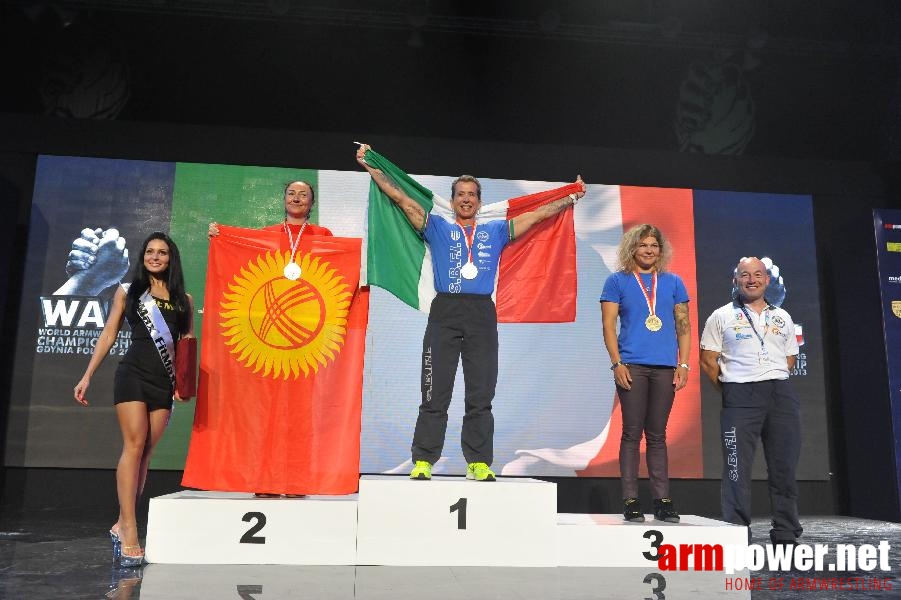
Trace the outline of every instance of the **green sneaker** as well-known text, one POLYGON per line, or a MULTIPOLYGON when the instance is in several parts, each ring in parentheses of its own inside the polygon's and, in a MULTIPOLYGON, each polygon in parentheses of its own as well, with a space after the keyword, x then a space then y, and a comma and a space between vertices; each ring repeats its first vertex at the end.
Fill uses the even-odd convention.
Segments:
POLYGON ((432 465, 426 461, 415 461, 414 467, 410 474, 410 479, 421 480, 431 480, 431 471, 432 465))
POLYGON ((466 478, 469 479, 479 481, 495 481, 496 479, 495 474, 485 462, 475 462, 473 463, 469 463, 467 469, 466 478))

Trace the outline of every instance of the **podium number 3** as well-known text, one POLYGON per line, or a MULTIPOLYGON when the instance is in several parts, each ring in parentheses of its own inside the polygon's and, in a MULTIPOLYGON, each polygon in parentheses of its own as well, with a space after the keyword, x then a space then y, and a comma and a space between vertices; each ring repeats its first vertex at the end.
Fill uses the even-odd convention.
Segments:
POLYGON ((654 550, 654 552, 647 551, 643 552, 643 556, 650 561, 658 561, 660 557, 659 549, 663 540, 663 535, 661 531, 657 530, 648 530, 643 535, 643 537, 652 540, 650 545, 654 550))
POLYGON ((255 536, 266 524, 266 516, 260 512, 248 512, 242 517, 242 521, 247 522, 256 521, 254 525, 248 530, 244 534, 240 539, 240 543, 255 544, 265 544, 266 539, 265 536, 255 536))
POLYGON ((449 507, 449 512, 452 513, 456 511, 458 512, 457 519, 457 528, 461 530, 466 530, 466 516, 467 498, 460 498, 457 502, 449 507))

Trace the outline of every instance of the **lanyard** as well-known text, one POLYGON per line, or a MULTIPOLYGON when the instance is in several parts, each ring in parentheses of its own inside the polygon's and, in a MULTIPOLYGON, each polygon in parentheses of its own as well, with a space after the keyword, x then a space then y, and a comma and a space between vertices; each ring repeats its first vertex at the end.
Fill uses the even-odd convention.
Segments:
POLYGON ((742 303, 741 309, 748 321, 754 333, 759 340, 761 345, 761 349, 764 349, 764 337, 766 337, 768 331, 769 315, 769 307, 765 308, 763 312, 765 321, 764 332, 762 337, 759 332, 758 332, 750 315, 745 306, 742 303))
POLYGON ((642 282, 638 273, 633 271, 633 275, 637 282, 645 298, 649 310, 649 314, 653 316, 656 312, 657 290, 657 272, 653 271, 651 289, 650 297, 642 282))

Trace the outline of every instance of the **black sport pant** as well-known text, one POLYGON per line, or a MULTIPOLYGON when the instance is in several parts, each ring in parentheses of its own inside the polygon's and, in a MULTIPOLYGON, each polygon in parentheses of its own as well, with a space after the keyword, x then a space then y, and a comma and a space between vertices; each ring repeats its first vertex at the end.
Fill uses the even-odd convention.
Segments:
POLYGON ((467 463, 476 462, 493 463, 493 447, 494 420, 491 412, 498 374, 498 341, 496 308, 490 296, 484 295, 440 293, 433 301, 423 341, 421 389, 422 397, 411 450, 413 461, 423 460, 433 464, 441 457, 448 419, 447 412, 450 404, 458 362, 462 358, 465 387, 465 414, 463 419, 461 440, 463 453, 467 463))
POLYGON ((752 466, 758 439, 762 440, 767 469, 772 520, 771 538, 776 541, 793 541, 804 531, 799 523, 797 502, 798 492, 795 473, 800 454, 801 428, 799 402, 788 380, 768 380, 760 382, 740 383, 723 383, 723 407, 721 413, 721 431, 723 446, 723 477, 721 487, 721 501, 724 521, 747 526, 751 520, 751 487, 752 466))
POLYGON ((619 454, 623 499, 637 498, 640 455, 640 443, 643 435, 646 442, 646 460, 652 497, 658 499, 669 498, 668 456, 666 438, 666 427, 675 397, 674 371, 672 367, 651 366, 628 364, 632 379, 631 390, 617 387, 622 413, 622 431, 619 454))

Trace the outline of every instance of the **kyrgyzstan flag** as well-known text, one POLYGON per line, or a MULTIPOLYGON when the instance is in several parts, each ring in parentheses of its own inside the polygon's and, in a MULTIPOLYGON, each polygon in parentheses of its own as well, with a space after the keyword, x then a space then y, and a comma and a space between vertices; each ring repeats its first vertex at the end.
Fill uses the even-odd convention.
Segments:
POLYGON ((283 272, 291 257, 287 236, 277 232, 220 226, 220 235, 211 239, 206 286, 199 388, 193 428, 182 484, 187 487, 214 490, 291 494, 348 494, 357 491, 359 475, 360 422, 365 335, 368 316, 368 289, 359 287, 361 239, 303 235, 294 260, 302 270, 298 280, 287 279, 283 272))
MULTIPOLYGON (((502 252, 494 294, 499 322, 571 322, 575 320, 577 285, 576 252, 573 213, 571 207, 537 225, 510 244, 502 252)), ((427 312, 435 295, 431 256, 428 246, 393 202, 380 190, 375 182, 371 182, 369 196, 367 271, 368 283, 384 288, 413 308, 427 312)), ((382 171, 433 218, 443 218, 452 222, 454 218, 450 203, 424 187, 378 153, 368 150, 365 156, 367 164, 382 171)), ((477 219, 481 222, 513 218, 582 189, 575 183, 550 190, 505 201, 482 205, 477 219)))

